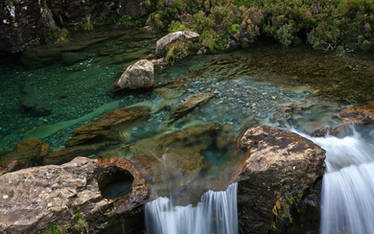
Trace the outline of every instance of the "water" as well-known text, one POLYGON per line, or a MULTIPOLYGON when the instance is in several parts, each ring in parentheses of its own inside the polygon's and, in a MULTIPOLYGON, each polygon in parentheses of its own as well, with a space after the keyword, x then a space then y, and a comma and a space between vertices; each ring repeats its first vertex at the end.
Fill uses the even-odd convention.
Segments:
POLYGON ((146 204, 145 209, 147 232, 155 234, 208 234, 212 233, 217 234, 238 234, 237 201, 237 182, 229 186, 226 191, 215 192, 211 191, 206 192, 202 197, 200 202, 195 206, 191 205, 185 206, 174 206, 172 200, 165 197, 161 197, 153 201, 146 204))
POLYGON ((321 138, 309 138, 326 150, 326 163, 327 169, 323 179, 321 214, 321 234, 347 233, 354 234, 363 234, 374 233, 374 223, 372 220, 374 216, 374 145, 370 144, 370 139, 364 138, 354 130, 353 135, 342 138, 337 138, 332 136, 328 136, 321 138))

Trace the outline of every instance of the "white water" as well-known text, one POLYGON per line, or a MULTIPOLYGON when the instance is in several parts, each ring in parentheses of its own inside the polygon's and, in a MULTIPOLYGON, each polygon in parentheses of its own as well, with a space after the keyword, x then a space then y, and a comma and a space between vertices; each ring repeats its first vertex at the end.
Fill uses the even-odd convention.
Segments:
POLYGON ((370 144, 356 132, 352 136, 348 136, 344 138, 338 138, 330 136, 316 138, 303 135, 316 143, 326 150, 326 163, 327 169, 323 179, 322 195, 321 202, 321 234, 369 234, 374 233, 374 145, 370 144))
POLYGON ((172 202, 169 198, 161 197, 153 201, 146 204, 145 209, 147 233, 158 234, 238 234, 237 201, 237 182, 228 187, 226 191, 215 192, 211 191, 206 192, 202 197, 200 202, 195 206, 190 205, 186 206, 174 206, 172 202))

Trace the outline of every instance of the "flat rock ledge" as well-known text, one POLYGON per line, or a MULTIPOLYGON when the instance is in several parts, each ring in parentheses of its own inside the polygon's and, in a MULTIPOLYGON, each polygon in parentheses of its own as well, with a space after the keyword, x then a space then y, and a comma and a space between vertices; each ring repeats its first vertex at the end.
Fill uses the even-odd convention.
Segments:
POLYGON ((240 233, 308 233, 312 233, 319 228, 319 207, 320 187, 316 191, 315 186, 321 178, 324 172, 325 166, 324 162, 325 156, 325 151, 311 141, 302 137, 295 133, 281 130, 266 126, 261 126, 254 128, 249 128, 237 142, 240 150, 246 155, 246 159, 244 163, 238 167, 238 205, 239 227, 240 233), (300 215, 305 217, 304 223, 298 223, 298 227, 291 227, 295 221, 300 215), (316 200, 314 203, 309 201, 312 196, 316 200), (313 203, 312 207, 306 204, 307 201, 313 203))
POLYGON ((114 159, 100 160, 78 157, 60 166, 52 165, 29 168, 5 174, 0 177, 0 233, 38 233, 48 228, 52 225, 57 225, 70 233, 79 228, 79 233, 90 233, 107 228, 120 220, 124 224, 128 220, 133 220, 133 216, 142 215, 142 206, 148 198, 148 190, 141 172, 129 161, 122 159, 114 159), (111 182, 116 183, 112 178, 120 178, 129 179, 130 191, 123 195, 113 198, 104 197, 104 189, 109 186, 111 182), (82 220, 77 223, 77 219, 82 220))

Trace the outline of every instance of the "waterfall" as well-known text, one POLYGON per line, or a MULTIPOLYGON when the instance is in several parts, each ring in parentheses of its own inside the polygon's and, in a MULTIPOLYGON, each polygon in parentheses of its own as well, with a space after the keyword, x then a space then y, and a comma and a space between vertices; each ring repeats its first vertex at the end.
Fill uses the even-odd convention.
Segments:
POLYGON ((145 209, 147 232, 154 234, 230 234, 238 234, 237 201, 237 182, 229 186, 226 191, 218 191, 220 192, 209 191, 203 194, 200 202, 195 206, 191 205, 185 206, 174 206, 172 200, 168 198, 162 197, 146 204, 145 209))
POLYGON ((374 233, 374 224, 373 220, 374 214, 374 146, 354 130, 353 136, 349 136, 342 138, 330 136, 315 138, 298 133, 308 138, 326 150, 326 163, 327 169, 323 179, 322 195, 321 200, 321 234, 338 234, 342 233, 357 234, 365 234, 374 233))

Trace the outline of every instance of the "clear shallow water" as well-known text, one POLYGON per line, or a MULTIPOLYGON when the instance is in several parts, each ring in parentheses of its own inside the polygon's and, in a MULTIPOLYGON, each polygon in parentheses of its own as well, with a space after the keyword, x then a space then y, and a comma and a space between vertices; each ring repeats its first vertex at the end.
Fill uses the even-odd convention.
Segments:
POLYGON ((176 233, 181 234, 206 234, 210 233, 221 234, 238 234, 237 201, 237 182, 228 187, 226 191, 221 191, 217 192, 211 191, 206 192, 202 197, 200 202, 195 206, 191 205, 185 206, 175 206, 170 198, 162 197, 146 204, 145 209, 147 232, 155 234, 172 234, 176 233))
MULTIPOLYGON (((144 139, 151 139, 161 134, 181 130, 197 121, 216 122, 230 129, 225 137, 235 137, 245 128, 265 124, 282 127, 295 126, 298 130, 306 132, 315 125, 335 127, 341 123, 336 114, 348 104, 359 104, 374 100, 374 59, 354 56, 340 57, 333 54, 323 54, 303 48, 283 48, 277 45, 259 44, 248 49, 220 55, 196 56, 185 60, 156 75, 157 86, 163 82, 185 78, 183 82, 142 93, 131 93, 121 96, 111 96, 108 91, 110 86, 126 65, 152 53, 155 42, 152 38, 140 36, 135 39, 125 35, 95 43, 77 52, 85 58, 71 64, 58 60, 53 64, 28 70, 11 62, 0 63, 2 85, 0 89, 0 150, 11 150, 17 142, 33 131, 41 135, 54 148, 62 146, 71 134, 72 130, 113 109, 134 104, 150 104, 154 110, 149 120, 123 130, 123 146, 127 147, 144 139), (169 110, 177 104, 198 93, 208 93, 214 95, 211 100, 172 124, 168 123, 169 110), (37 103, 51 107, 51 114, 44 116, 34 116, 22 110, 20 103, 24 97, 37 99, 37 103), (52 134, 33 130, 50 125, 63 126, 52 134), (292 111, 283 111, 281 105, 295 104, 292 111), (64 125, 71 120, 73 124, 64 125)), ((341 140, 333 137, 313 140, 328 150, 329 175, 343 172, 349 175, 349 167, 361 167, 362 163, 371 161, 370 145, 355 136, 341 140)), ((205 170, 196 170, 196 176, 190 178, 181 172, 173 188, 173 202, 166 202, 170 206, 178 204, 175 200, 184 200, 184 204, 192 203, 213 185, 209 183, 200 183, 208 177, 202 175, 205 170), (192 197, 185 194, 194 192, 193 187, 199 187, 192 197), (185 181, 191 185, 185 186, 185 181)), ((218 178, 224 174, 230 175, 230 169, 235 168, 235 158, 229 156, 220 148, 215 146, 197 153, 203 158, 202 164, 211 164, 209 176, 218 178)), ((196 145, 188 145, 181 148, 167 150, 189 161, 190 151, 196 145)), ((344 221, 339 227, 348 228, 348 221, 344 221)), ((152 150, 143 153, 154 154, 152 150)), ((220 186, 227 185, 227 179, 220 186)), ((202 138, 208 141, 212 139, 202 138)), ((339 193, 338 188, 334 192, 339 193)))
POLYGON ((353 129, 353 135, 342 138, 338 138, 330 136, 315 138, 304 135, 326 150, 326 163, 327 169, 323 179, 322 199, 321 234, 336 234, 340 233, 361 234, 374 233, 374 223, 371 221, 374 214, 374 139, 369 137, 363 138, 360 133, 353 129))

